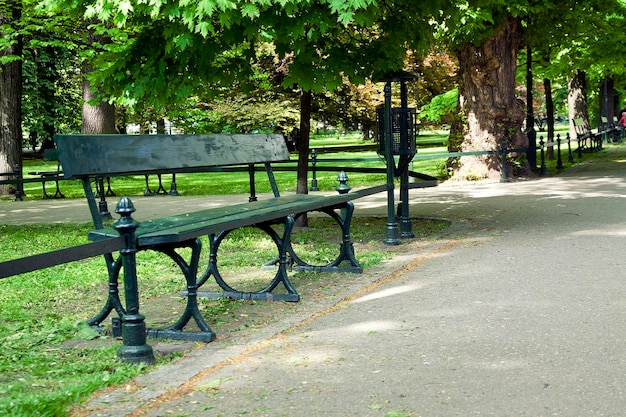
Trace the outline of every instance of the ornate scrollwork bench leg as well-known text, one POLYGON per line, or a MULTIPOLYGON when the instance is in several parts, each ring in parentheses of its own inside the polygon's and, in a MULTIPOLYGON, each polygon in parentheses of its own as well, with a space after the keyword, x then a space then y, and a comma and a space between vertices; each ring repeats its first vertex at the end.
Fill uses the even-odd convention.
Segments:
POLYGON ((197 284, 196 280, 200 256, 202 245, 200 239, 194 239, 181 244, 162 247, 154 247, 153 249, 165 254, 175 261, 185 276, 187 287, 185 292, 187 303, 184 311, 176 323, 165 329, 148 329, 148 336, 156 338, 166 338, 178 340, 192 340, 208 342, 215 340, 216 335, 211 329, 205 321, 200 312, 197 301, 197 284), (188 264, 174 249, 178 247, 189 247, 192 251, 190 262, 188 264), (200 331, 195 332, 183 331, 184 328, 193 317, 200 331))
MULTIPOLYGON (((202 245, 200 239, 192 239, 176 244, 168 244, 145 247, 135 247, 135 251, 154 250, 166 254, 176 263, 185 277, 187 286, 186 295, 186 308, 176 323, 166 329, 147 329, 146 333, 149 337, 158 338, 167 338, 177 340, 192 340, 208 342, 215 340, 216 335, 206 323, 199 310, 196 293, 197 287, 196 280, 202 245), (190 248, 192 252, 189 263, 174 250, 181 247, 190 248), (200 331, 182 331, 192 318, 193 318, 200 331)), ((109 293, 104 306, 98 314, 91 319, 87 323, 95 327, 100 331, 100 325, 114 310, 123 321, 128 311, 122 305, 119 293, 119 281, 124 257, 124 253, 119 257, 115 260, 112 254, 105 255, 109 277, 109 293)), ((115 337, 120 335, 114 333, 115 337)))
MULTIPOLYGON (((361 273, 363 270, 360 264, 355 257, 354 249, 350 231, 352 218, 354 211, 354 204, 349 201, 338 206, 328 207, 317 210, 326 214, 332 218, 341 228, 342 240, 339 253, 335 260, 326 265, 312 265, 303 260, 297 255, 290 242, 289 245, 288 253, 292 260, 295 270, 323 272, 336 272, 361 273), (341 265, 346 262, 348 265, 341 265)), ((302 212, 295 217, 302 215, 302 212)))
POLYGON ((224 231, 209 236, 210 248, 210 255, 209 264, 206 271, 198 281, 199 288, 212 276, 223 292, 199 291, 197 296, 213 298, 223 298, 262 300, 275 300, 295 302, 299 301, 300 297, 290 281, 287 272, 289 261, 287 254, 294 221, 292 215, 281 220, 261 223, 251 226, 258 228, 268 234, 277 246, 278 253, 277 270, 275 276, 266 287, 258 291, 251 292, 239 291, 229 285, 220 273, 218 266, 218 251, 221 243, 233 230, 224 231), (282 238, 271 226, 281 223, 285 226, 282 238), (286 293, 272 293, 281 284, 286 288, 286 293))

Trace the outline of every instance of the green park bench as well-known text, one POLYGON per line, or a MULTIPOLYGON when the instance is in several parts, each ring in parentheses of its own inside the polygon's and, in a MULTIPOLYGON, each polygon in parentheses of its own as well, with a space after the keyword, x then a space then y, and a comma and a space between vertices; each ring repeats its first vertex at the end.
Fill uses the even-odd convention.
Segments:
MULTIPOLYGON (((164 329, 147 330, 148 336, 185 340, 212 341, 216 336, 199 312, 197 301, 200 287, 212 277, 219 286, 220 292, 201 293, 208 296, 242 299, 298 301, 300 296, 291 283, 288 274, 290 268, 302 270, 361 273, 362 269, 355 257, 350 235, 350 227, 354 206, 351 200, 359 197, 357 193, 326 195, 297 194, 281 196, 272 171, 272 163, 289 160, 289 153, 282 135, 57 135, 55 139, 58 157, 66 179, 81 179, 95 227, 88 235, 89 241, 98 242, 119 238, 119 223, 113 227, 104 227, 92 185, 93 178, 139 175, 205 172, 244 166, 249 173, 250 196, 240 204, 193 211, 143 222, 131 227, 130 239, 135 251, 153 250, 169 256, 180 268, 186 281, 186 306, 179 320, 173 325, 164 329), (259 228, 269 235, 276 244, 275 275, 264 289, 252 292, 239 291, 226 283, 219 271, 217 253, 223 238, 232 230, 249 226, 259 228), (343 236, 336 259, 327 265, 309 265, 296 254, 291 244, 291 235, 295 217, 311 211, 323 212, 332 217, 340 228, 343 236), (265 171, 272 193, 272 197, 258 198, 256 194, 256 171, 265 171), (199 262, 202 247, 199 237, 208 236, 210 253, 208 265, 200 267, 199 262), (200 331, 183 331, 190 319, 195 320, 200 331), (188 261, 175 251, 179 248, 192 249, 188 261)), ((129 306, 123 307, 117 289, 123 262, 129 252, 126 248, 117 259, 113 254, 105 254, 109 278, 109 295, 104 307, 89 323, 98 327, 114 310, 120 315, 123 329, 129 306)), ((134 224, 130 216, 134 209, 131 201, 125 197, 120 200, 116 211, 122 216, 123 223, 134 224)), ((175 198, 170 204, 179 204, 175 198)), ((136 274, 131 279, 136 284, 136 274)))
POLYGON ((43 155, 43 161, 57 161, 57 169, 53 171, 40 171, 28 172, 29 175, 37 176, 41 179, 42 187, 42 199, 61 198, 65 198, 60 189, 59 180, 63 179, 63 174, 56 153, 56 149, 45 149, 43 155), (55 190, 54 194, 47 193, 46 183, 53 180, 55 184, 55 190))
POLYGON ((580 155, 587 152, 594 152, 602 149, 602 142, 603 138, 602 134, 592 132, 589 126, 580 118, 573 119, 574 128, 576 135, 576 139, 578 143, 578 147, 575 151, 580 155))
POLYGON ((598 129, 598 135, 602 135, 603 139, 608 142, 620 142, 621 138, 621 130, 618 125, 618 123, 610 122, 608 118, 604 116, 600 116, 600 125, 598 129))
POLYGON ((22 177, 22 169, 20 164, 15 164, 12 172, 0 172, 0 185, 9 185, 15 187, 15 201, 22 201, 24 196, 23 185, 24 181, 22 177))

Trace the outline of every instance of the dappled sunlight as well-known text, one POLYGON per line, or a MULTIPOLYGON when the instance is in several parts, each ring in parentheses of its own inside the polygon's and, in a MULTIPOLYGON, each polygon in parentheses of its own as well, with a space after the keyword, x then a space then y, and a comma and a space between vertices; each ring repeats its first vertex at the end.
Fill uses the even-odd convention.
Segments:
POLYGON ((549 198, 575 198, 607 196, 624 197, 626 193, 619 193, 620 189, 626 191, 626 179, 619 177, 607 177, 599 178, 579 177, 575 178, 569 177, 552 177, 526 181, 526 182, 476 184, 454 184, 450 186, 442 186, 432 189, 425 189, 418 192, 413 191, 411 195, 411 202, 422 203, 455 204, 468 203, 468 199, 480 199, 509 196, 526 197, 535 196, 549 198))
POLYGON ((354 303, 360 303, 374 300, 406 293, 421 289, 425 285, 421 284, 411 284, 409 285, 398 286, 394 287, 380 290, 358 298, 352 301, 354 303))
POLYGON ((595 229, 591 229, 576 231, 571 233, 572 236, 598 236, 617 237, 626 236, 626 227, 621 229, 603 230, 595 229))
POLYGON ((364 321, 339 328, 345 331, 350 333, 363 334, 369 334, 373 332, 381 332, 395 330, 401 327, 401 325, 399 322, 388 320, 376 320, 372 321, 364 321))

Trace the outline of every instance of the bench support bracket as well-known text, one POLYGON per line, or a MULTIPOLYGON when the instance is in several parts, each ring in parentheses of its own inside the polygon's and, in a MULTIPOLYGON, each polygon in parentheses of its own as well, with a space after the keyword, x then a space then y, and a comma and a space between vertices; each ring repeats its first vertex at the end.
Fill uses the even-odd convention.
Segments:
POLYGON ((224 291, 220 292, 201 291, 197 293, 200 297, 279 301, 297 302, 301 298, 290 281, 287 273, 289 244, 294 221, 293 217, 289 216, 281 220, 266 222, 253 225, 268 234, 276 245, 279 253, 276 264, 278 268, 274 277, 266 287, 258 291, 251 292, 239 291, 229 285, 223 278, 219 271, 217 257, 219 246, 232 230, 223 231, 209 236, 210 250, 209 266, 198 282, 198 286, 202 285, 212 276, 217 284, 224 291), (270 225, 283 223, 284 229, 282 239, 270 225), (281 283, 287 293, 272 293, 281 283))

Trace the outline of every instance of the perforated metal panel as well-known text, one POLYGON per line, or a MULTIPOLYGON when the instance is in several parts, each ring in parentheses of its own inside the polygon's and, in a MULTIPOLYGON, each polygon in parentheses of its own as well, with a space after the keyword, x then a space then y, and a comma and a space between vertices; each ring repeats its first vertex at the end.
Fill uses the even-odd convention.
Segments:
MULTIPOLYGON (((392 155, 408 155, 413 156, 416 152, 416 128, 415 124, 416 118, 416 112, 415 108, 391 108, 391 120, 392 124, 391 133, 392 155)), ((384 108, 380 106, 377 110, 377 120, 380 136, 378 153, 382 155, 386 155, 386 144, 389 142, 386 137, 386 130, 384 120, 384 108)))

